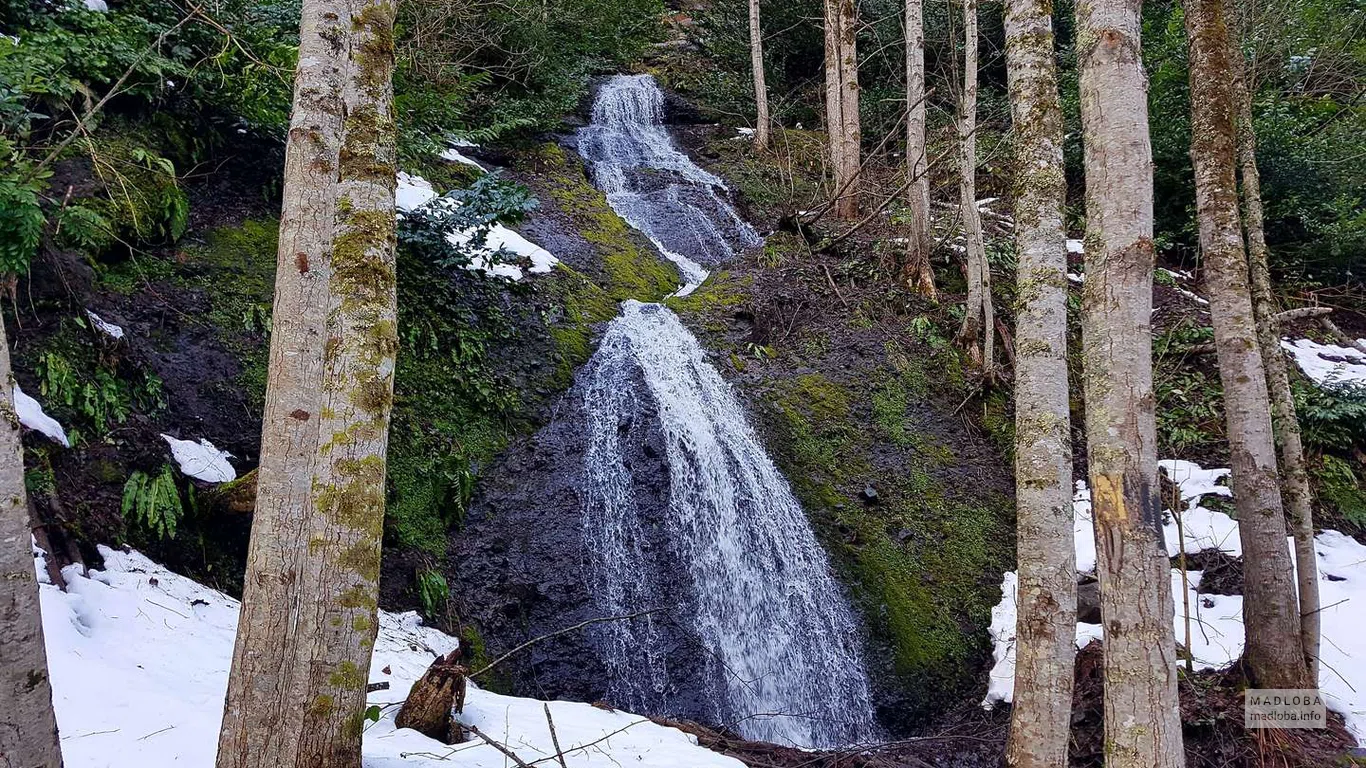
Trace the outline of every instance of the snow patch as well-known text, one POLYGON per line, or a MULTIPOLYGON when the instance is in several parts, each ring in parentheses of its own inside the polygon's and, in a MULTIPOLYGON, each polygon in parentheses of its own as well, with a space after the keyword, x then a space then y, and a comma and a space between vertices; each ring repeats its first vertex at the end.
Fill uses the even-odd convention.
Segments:
POLYGON ((229 453, 218 449, 207 439, 202 439, 197 442, 178 439, 164 433, 160 435, 169 445, 173 456, 183 473, 191 477, 211 483, 220 483, 232 481, 236 478, 236 471, 227 460, 233 456, 229 453))
MULTIPOLYGON (((1361 606, 1366 604, 1366 546, 1337 531, 1325 530, 1315 538, 1320 594, 1322 630, 1320 689, 1329 708, 1344 715, 1347 727, 1361 745, 1366 746, 1366 636, 1361 618, 1361 606)), ((1203 572, 1189 570, 1184 591, 1179 569, 1172 568, 1170 577, 1174 608, 1173 625, 1177 643, 1184 645, 1188 604, 1191 630, 1189 649, 1195 669, 1223 668, 1239 659, 1245 640, 1242 617, 1243 597, 1197 593, 1203 572)), ((1230 469, 1205 469, 1190 461, 1159 461, 1159 467, 1178 488, 1185 508, 1181 515, 1185 537, 1179 544, 1174 521, 1163 526, 1169 555, 1175 555, 1182 544, 1188 554, 1215 548, 1234 556, 1242 555, 1237 524, 1231 517, 1200 505, 1205 495, 1232 496, 1232 490, 1224 484, 1230 469)), ((983 704, 986 709, 1014 699, 1015 641, 1017 573, 1011 570, 1003 575, 1001 601, 993 609, 989 632, 993 645, 994 663, 983 704)), ((1079 572, 1089 572, 1095 568, 1096 548, 1091 522, 1091 499, 1085 483, 1078 480, 1074 503, 1074 531, 1079 572)), ((1077 648, 1094 639, 1104 639, 1101 625, 1077 624, 1077 648)), ((1293 539, 1287 539, 1287 548, 1293 552, 1293 539)))
POLYGON ((96 329, 108 337, 116 340, 124 338, 125 334, 124 329, 120 326, 106 321, 93 311, 86 309, 86 315, 96 329))
POLYGON ((59 443, 65 447, 70 447, 70 442, 61 424, 45 413, 40 403, 36 400, 22 391, 19 385, 15 381, 13 395, 16 412, 22 425, 38 432, 59 443))
MULTIPOLYGON (((549 273, 560 261, 553 254, 508 227, 495 224, 487 231, 484 247, 475 252, 467 269, 481 271, 486 274, 518 281, 524 277, 524 270, 516 264, 500 262, 497 258, 499 252, 511 254, 515 259, 531 262, 526 271, 535 274, 549 273)), ((396 194, 396 208, 401 212, 409 212, 430 204, 439 199, 441 205, 459 206, 461 201, 439 197, 429 182, 420 176, 399 172, 396 194)), ((457 246, 465 246, 474 238, 475 230, 454 230, 447 234, 448 241, 457 246)))
MULTIPOLYGON (((56 712, 66 765, 76 768, 138 768, 173 765, 204 766, 213 765, 240 606, 236 600, 169 571, 140 554, 100 547, 106 570, 83 575, 75 567, 64 571, 68 592, 45 583, 41 588, 42 612, 56 712)), ((382 706, 381 720, 366 727, 363 739, 363 768, 505 768, 511 761, 481 740, 451 747, 394 724, 397 706, 435 657, 457 648, 458 640, 423 625, 416 613, 381 613, 369 679, 389 682, 390 689, 369 694, 369 704, 382 706)), ((567 764, 575 768, 615 768, 626 764, 678 768, 744 768, 739 762, 699 747, 694 737, 628 713, 602 711, 584 703, 550 702, 550 708, 567 764)), ((519 755, 528 764, 555 765, 543 702, 490 694, 471 685, 461 721, 475 726, 519 755)))
POLYGON ((1066 249, 1068 253, 1075 254, 1084 254, 1084 241, 1080 239, 1066 239, 1066 249))
POLYGON ((483 172, 488 171, 480 163, 464 155, 456 147, 452 146, 439 155, 444 160, 464 164, 475 168, 483 172))
MULTIPOLYGON (((1320 344, 1308 339, 1289 340, 1284 338, 1281 343, 1283 349, 1290 353, 1301 370, 1320 387, 1330 389, 1366 387, 1366 354, 1357 349, 1328 344, 1320 344)), ((1359 342, 1366 345, 1366 338, 1359 342)))

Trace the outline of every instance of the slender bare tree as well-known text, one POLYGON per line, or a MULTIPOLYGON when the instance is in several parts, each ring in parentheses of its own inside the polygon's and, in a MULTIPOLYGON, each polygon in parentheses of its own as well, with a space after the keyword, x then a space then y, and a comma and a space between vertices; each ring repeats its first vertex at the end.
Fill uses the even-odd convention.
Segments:
POLYGON ((978 91, 978 41, 977 0, 963 0, 964 28, 964 61, 958 120, 960 148, 960 207, 965 237, 965 263, 968 291, 964 316, 958 335, 959 341, 990 377, 994 371, 994 311, 991 295, 990 271, 986 256, 981 216, 976 199, 976 127, 978 91))
POLYGON ((1311 686, 1300 636, 1300 612, 1291 571, 1265 367, 1258 345, 1249 341, 1258 337, 1243 242, 1236 183, 1233 55, 1222 0, 1187 0, 1185 21, 1188 38, 1192 118, 1192 148, 1200 238, 1225 406, 1234 495, 1244 559, 1244 621, 1247 639, 1244 657, 1256 683, 1264 687, 1295 688, 1311 686))
POLYGON ((932 241, 929 223, 930 191, 927 153, 927 113, 925 79, 923 12, 923 0, 905 0, 906 87, 907 117, 906 146, 906 170, 909 186, 907 191, 910 219, 907 240, 907 253, 902 272, 903 281, 927 298, 937 299, 937 292, 930 260, 932 241))
POLYGON ((1018 254, 1015 381, 1016 403, 1015 468, 1017 483, 1017 553, 1018 571, 1015 693, 1005 763, 1016 768, 1055 768, 1066 765, 1070 733, 1077 596, 1072 501, 1072 463, 1067 356, 1067 261, 1063 210, 1066 188, 1063 166, 1063 122, 1055 61, 1051 3, 1046 0, 1009 0, 1006 9, 1006 55, 1015 149, 1015 235, 1018 254))
POLYGON ((853 219, 858 216, 860 205, 858 183, 861 161, 861 126, 859 112, 858 60, 856 43, 858 19, 854 0, 825 0, 825 67, 827 128, 836 194, 834 209, 837 218, 853 219))
POLYGON ((375 634, 388 429, 397 341, 395 321, 395 132, 392 114, 393 5, 385 0, 304 0, 293 112, 288 138, 272 336, 256 508, 248 556, 243 602, 218 751, 218 768, 358 768, 369 665, 375 634))
POLYGON ((1086 279, 1083 289, 1083 348, 1087 447, 1096 534, 1103 624, 1106 628, 1104 663, 1104 724, 1107 768, 1182 768, 1184 760, 1178 705, 1172 594, 1156 479, 1156 433, 1153 384, 1151 318, 1154 259, 1152 153, 1148 130, 1147 83, 1141 57, 1141 0, 1079 0, 1075 8, 1086 179, 1086 279))
POLYGON ((766 87, 760 9, 760 0, 749 0, 749 21, 751 62, 757 114, 754 141, 757 150, 765 150, 769 148, 771 122, 768 95, 766 87))
POLYGON ((21 428, 14 403, 14 389, 8 343, 0 321, 0 412, 4 412, 0 429, 0 765, 21 768, 60 768, 62 762, 41 618, 39 589, 36 577, 29 508, 25 486, 21 428))
MULTIPOLYGON (((1260 189, 1260 176, 1256 160, 1256 137, 1252 120, 1251 93, 1252 85, 1242 73, 1250 71, 1236 51, 1230 66, 1235 77, 1233 97, 1238 111, 1237 130, 1238 157, 1242 178, 1243 219, 1259 345, 1267 376, 1285 500, 1291 514, 1295 556, 1301 639, 1311 681, 1319 680, 1320 603, 1313 517, 1313 497, 1309 482, 1300 428, 1289 380, 1286 357, 1280 345, 1280 327, 1275 319, 1278 309, 1271 287, 1268 250, 1264 229, 1264 213, 1260 189)), ((1235 5, 1227 0, 1225 7, 1231 24, 1235 5)))

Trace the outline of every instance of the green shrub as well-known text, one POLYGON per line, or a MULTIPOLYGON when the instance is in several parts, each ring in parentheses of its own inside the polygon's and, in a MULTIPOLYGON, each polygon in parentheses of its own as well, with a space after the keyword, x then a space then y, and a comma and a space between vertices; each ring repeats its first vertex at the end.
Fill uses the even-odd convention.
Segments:
POLYGON ((1323 502, 1334 507, 1343 518, 1358 526, 1366 526, 1366 492, 1353 468, 1347 461, 1331 455, 1324 455, 1314 473, 1319 483, 1320 497, 1323 502))
POLYGON ((159 474, 154 478, 141 471, 134 471, 125 484, 122 497, 121 512, 126 523, 139 528, 161 539, 174 538, 179 521, 184 517, 184 511, 173 471, 169 464, 164 464, 159 474))
POLYGON ((443 574, 437 570, 429 568, 425 568, 417 572, 416 583, 419 600, 422 606, 424 615, 430 619, 437 619, 445 616, 449 599, 449 589, 448 584, 443 574))

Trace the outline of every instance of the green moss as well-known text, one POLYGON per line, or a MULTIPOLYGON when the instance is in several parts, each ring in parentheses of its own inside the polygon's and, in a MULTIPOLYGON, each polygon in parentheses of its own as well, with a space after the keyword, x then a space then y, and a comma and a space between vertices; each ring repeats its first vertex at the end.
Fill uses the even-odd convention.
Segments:
POLYGON ((103 185, 103 194, 86 202, 89 208, 100 215, 113 230, 110 235, 133 244, 151 243, 158 244, 179 239, 184 233, 188 218, 188 201, 180 188, 174 165, 156 150, 150 135, 132 127, 114 124, 97 143, 89 138, 78 142, 90 159, 94 176, 103 185))
POLYGON ((999 597, 995 576, 984 580, 981 574, 997 574, 1009 567, 1009 500, 997 494, 951 487, 941 477, 953 460, 953 451, 916 427, 917 411, 926 408, 927 386, 920 366, 889 357, 889 363, 860 378, 857 387, 814 372, 776 381, 769 399, 770 449, 787 476, 868 622, 875 644, 887 648, 903 685, 938 693, 925 699, 925 714, 978 684, 975 672, 986 655, 985 634, 990 608, 999 597), (885 445, 895 446, 907 463, 894 473, 885 470, 885 445), (865 485, 873 485, 879 494, 875 504, 858 497, 865 485))
POLYGON ((328 679, 329 684, 340 689, 352 691, 363 690, 366 685, 365 677, 354 663, 347 661, 340 663, 336 671, 331 674, 328 679))
POLYGON ((547 175, 547 195, 561 211, 572 218, 575 228, 600 252, 603 268, 603 290, 615 303, 630 299, 657 301, 675 290, 680 283, 679 273, 672 264, 661 259, 645 245, 641 237, 611 209, 604 194, 589 183, 581 168, 571 164, 559 145, 545 144, 533 153, 531 162, 538 171, 547 175))

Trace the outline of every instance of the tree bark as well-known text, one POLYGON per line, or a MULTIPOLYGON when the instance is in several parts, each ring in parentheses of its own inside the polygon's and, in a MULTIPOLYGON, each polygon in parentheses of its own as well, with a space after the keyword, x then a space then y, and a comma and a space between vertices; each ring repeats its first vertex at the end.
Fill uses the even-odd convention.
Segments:
POLYGON ((359 767, 367 677, 375 634, 388 426, 396 351, 394 246, 395 132, 392 115, 393 5, 369 0, 305 0, 302 11, 299 66, 286 157, 284 198, 256 510, 249 549, 243 601, 218 750, 218 768, 359 767))
POLYGON ((767 150, 770 144, 770 128, 771 122, 765 77, 760 10, 760 0, 749 0, 749 20, 751 61, 756 103, 756 125, 754 141, 757 150, 767 150))
POLYGON ((907 113, 906 154, 907 190, 910 220, 907 237, 907 254, 902 273, 903 281, 923 296, 932 300, 938 298, 930 259, 932 244, 929 222, 930 196, 930 182, 928 170, 927 125, 924 49, 923 0, 905 0, 906 88, 907 113))
POLYGON ((1018 581, 1015 690, 1005 763, 1016 768, 1056 768, 1067 764, 1074 671, 1076 610, 1076 566, 1072 527, 1072 463, 1067 356, 1066 253, 1063 210, 1066 188, 1063 167, 1063 122, 1056 71, 1051 6, 1046 0, 1009 0, 1006 9, 1006 52, 1016 158, 1015 203, 1018 311, 1016 321, 1016 420, 1015 453, 1018 581))
POLYGON ((1148 131, 1147 82, 1141 59, 1141 0, 1079 0, 1076 12, 1087 207, 1086 264, 1082 314, 1088 460, 1096 532, 1104 643, 1104 721, 1107 768, 1182 768, 1184 761, 1178 703, 1170 567, 1163 540, 1161 509, 1156 481, 1156 434, 1152 375, 1153 189, 1152 154, 1148 131))
POLYGON ((963 0, 965 54, 958 126, 960 145, 960 206, 965 236, 965 257, 968 291, 964 316, 958 336, 961 344, 969 348, 970 354, 990 377, 994 369, 994 315, 991 297, 990 272, 986 259, 981 217, 976 200, 975 170, 976 166, 976 120, 978 85, 977 0, 963 0), (975 348, 980 341, 980 352, 975 348))
MULTIPOLYGON (((1256 136, 1252 121, 1251 92, 1245 75, 1247 63, 1233 54, 1234 98, 1238 110, 1237 131, 1237 153, 1242 175, 1243 222, 1247 243, 1254 312, 1256 316, 1258 339, 1270 394, 1276 441, 1278 445, 1285 501, 1291 513, 1296 567, 1301 639, 1311 681, 1319 680, 1320 626, 1320 604, 1313 522, 1313 497, 1309 482, 1300 427, 1290 386, 1285 354, 1280 345, 1280 323, 1285 315, 1278 313, 1271 286, 1259 173, 1256 161, 1256 136)), ((1233 10, 1231 1, 1224 8, 1233 10)))
POLYGON ((1221 0, 1187 0, 1186 9, 1192 113, 1192 148, 1200 238, 1225 406, 1234 496, 1245 565, 1243 614, 1246 633, 1245 660, 1256 684, 1266 688, 1297 688, 1311 686, 1300 636, 1300 613, 1291 572, 1272 423, 1266 370, 1257 343, 1258 334, 1243 243, 1235 175, 1235 134, 1231 43, 1221 0))
POLYGON ((859 110, 858 62, 856 45, 857 25, 857 10, 854 0, 826 0, 824 4, 825 15, 826 91, 827 127, 835 189, 838 195, 834 208, 837 219, 852 220, 857 218, 860 206, 857 178, 861 160, 861 132, 859 110))
POLYGON ((13 400, 14 385, 7 339, 0 321, 0 413, 0 519, 0 765, 22 768, 60 768, 62 762, 40 611, 40 598, 33 554, 30 515, 25 486, 21 429, 13 400))

